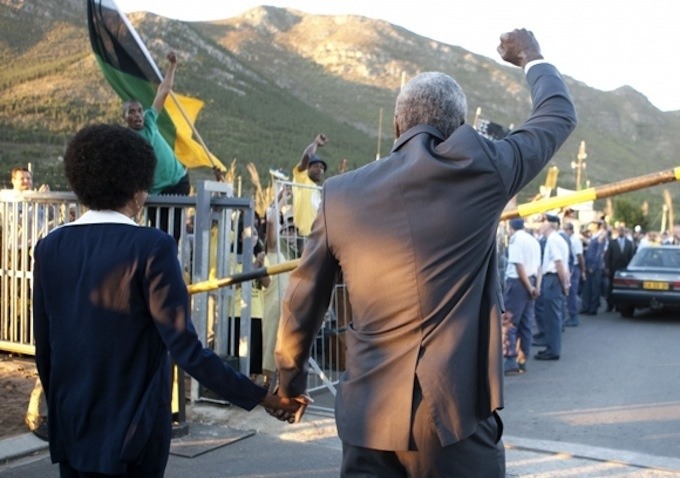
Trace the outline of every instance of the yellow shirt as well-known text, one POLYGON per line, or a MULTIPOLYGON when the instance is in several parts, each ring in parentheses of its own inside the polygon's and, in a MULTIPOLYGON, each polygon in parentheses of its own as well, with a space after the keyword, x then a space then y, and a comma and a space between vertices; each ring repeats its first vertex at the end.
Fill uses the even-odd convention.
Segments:
POLYGON ((314 218, 315 219, 321 199, 320 188, 309 178, 307 168, 303 171, 298 171, 297 164, 293 169, 293 216, 295 225, 297 226, 299 235, 304 236, 309 235, 314 218), (303 185, 297 188, 296 184, 303 185))

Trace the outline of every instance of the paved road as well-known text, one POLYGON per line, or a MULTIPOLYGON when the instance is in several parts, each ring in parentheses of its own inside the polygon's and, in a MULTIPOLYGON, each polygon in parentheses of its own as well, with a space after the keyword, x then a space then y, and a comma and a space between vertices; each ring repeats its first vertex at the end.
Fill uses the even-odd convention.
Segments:
MULTIPOLYGON (((527 374, 506 379, 506 408, 502 413, 505 422, 508 477, 537 478, 569 477, 590 478, 608 477, 625 478, 680 478, 680 353, 677 349, 680 339, 680 317, 675 314, 639 314, 633 319, 623 319, 612 312, 593 317, 583 317, 581 326, 565 330, 562 358, 555 362, 530 361, 527 374)), ((261 409, 249 414, 232 407, 216 407, 199 404, 192 408, 191 420, 233 430, 256 430, 255 434, 238 442, 218 448, 192 458, 171 455, 166 478, 203 477, 310 477, 329 478, 337 476, 342 450, 331 418, 310 414, 301 425, 290 426, 273 421, 261 409)), ((0 476, 10 478, 45 478, 58 476, 57 468, 50 464, 42 443, 31 435, 0 441, 0 476), (13 448, 28 450, 35 445, 38 454, 4 464, 3 453, 13 448)), ((328 397, 318 396, 317 404, 328 405, 328 397)))
POLYGON ((580 326, 565 329, 561 359, 555 362, 529 361, 526 375, 506 378, 506 407, 502 414, 508 434, 521 437, 562 441, 677 458, 680 452, 680 314, 673 312, 638 311, 633 319, 626 319, 614 312, 582 317, 580 326))

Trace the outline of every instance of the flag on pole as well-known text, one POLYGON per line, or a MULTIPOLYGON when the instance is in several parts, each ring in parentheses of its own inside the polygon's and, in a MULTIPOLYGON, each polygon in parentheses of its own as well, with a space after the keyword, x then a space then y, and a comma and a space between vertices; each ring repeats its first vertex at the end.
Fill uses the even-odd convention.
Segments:
MULTIPOLYGON (((123 102, 132 99, 138 100, 144 107, 148 107, 153 103, 157 87, 162 80, 162 76, 136 31, 125 15, 121 13, 113 0, 88 0, 88 26, 91 45, 97 61, 105 78, 123 102)), ((164 111, 159 115, 158 124, 161 133, 171 147, 180 161, 188 168, 203 167, 216 167, 222 171, 227 170, 220 161, 193 137, 193 124, 204 103, 199 99, 173 94, 179 105, 171 99, 166 100, 164 111)))

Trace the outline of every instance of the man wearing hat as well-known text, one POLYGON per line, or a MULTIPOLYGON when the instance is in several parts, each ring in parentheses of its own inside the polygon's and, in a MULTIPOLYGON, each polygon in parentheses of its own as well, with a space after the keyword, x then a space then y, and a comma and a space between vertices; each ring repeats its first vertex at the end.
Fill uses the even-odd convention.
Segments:
POLYGON ((505 279, 504 299, 506 310, 509 314, 512 325, 507 331, 504 370, 505 375, 514 375, 525 372, 526 358, 530 356, 531 338, 531 322, 534 315, 534 301, 540 293, 541 249, 538 240, 524 229, 524 219, 516 218, 509 221, 511 235, 508 247, 508 262, 505 279))
POLYGON ((540 227, 541 233, 546 239, 541 268, 542 273, 541 288, 541 295, 543 299, 543 318, 546 348, 535 355, 536 360, 558 360, 561 352, 561 339, 562 325, 566 298, 570 290, 569 257, 569 244, 556 232, 560 227, 560 220, 556 215, 546 214, 540 227))
POLYGON ((306 236, 310 233, 312 224, 321 201, 320 188, 324 181, 324 176, 328 165, 316 155, 317 148, 325 145, 327 141, 326 134, 320 133, 309 146, 305 149, 299 162, 293 169, 293 211, 294 221, 301 236, 306 236))

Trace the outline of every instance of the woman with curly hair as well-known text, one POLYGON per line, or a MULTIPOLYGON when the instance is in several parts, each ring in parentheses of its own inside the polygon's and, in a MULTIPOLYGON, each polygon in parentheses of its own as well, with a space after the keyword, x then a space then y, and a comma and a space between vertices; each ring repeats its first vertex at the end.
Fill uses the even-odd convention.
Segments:
POLYGON ((170 354, 181 368, 228 401, 247 410, 259 405, 278 410, 280 419, 289 420, 301 404, 294 399, 280 399, 224 364, 221 359, 200 343, 190 318, 189 301, 173 237, 157 229, 140 226, 132 220, 142 209, 152 182, 156 160, 151 146, 135 132, 116 125, 92 125, 80 130, 70 143, 64 156, 65 174, 76 196, 90 210, 77 220, 54 230, 39 242, 35 249, 34 288, 34 315, 37 368, 46 392, 49 410, 50 450, 52 461, 59 464, 61 477, 119 476, 162 477, 167 462, 171 435, 170 382, 170 354))

